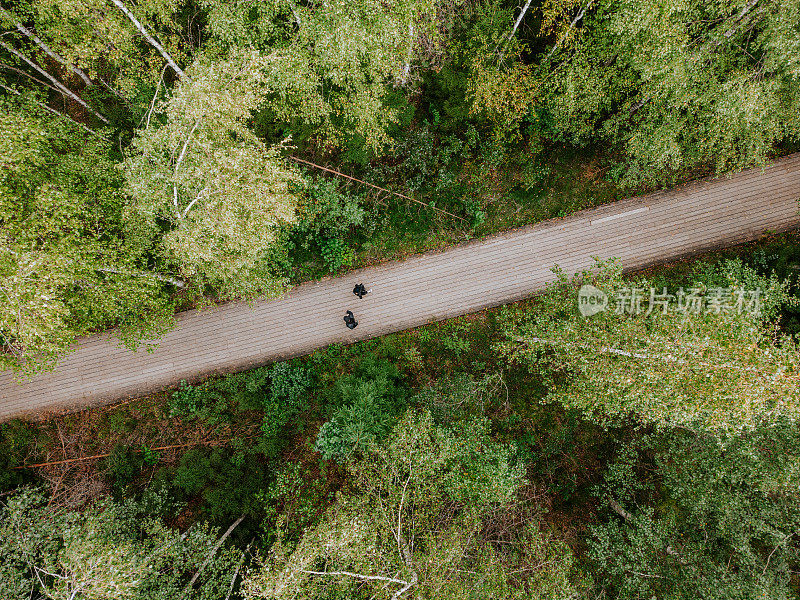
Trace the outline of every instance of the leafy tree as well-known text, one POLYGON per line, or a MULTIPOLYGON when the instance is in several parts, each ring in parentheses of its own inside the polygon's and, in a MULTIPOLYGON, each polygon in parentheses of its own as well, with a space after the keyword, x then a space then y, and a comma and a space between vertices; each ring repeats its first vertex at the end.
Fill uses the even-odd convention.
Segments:
POLYGON ((783 599, 791 596, 790 575, 800 561, 800 547, 796 538, 800 521, 797 463, 800 446, 800 431, 795 424, 782 419, 775 426, 761 428, 753 432, 720 438, 675 429, 650 436, 625 450, 610 470, 602 493, 615 511, 605 520, 591 526, 590 555, 610 596, 623 600, 643 597, 716 599, 755 598, 783 599))
POLYGON ((533 143, 552 142, 580 145, 609 143, 626 155, 611 173, 628 185, 663 183, 673 180, 680 171, 709 164, 719 173, 764 161, 782 141, 797 140, 800 133, 797 45, 800 41, 800 10, 795 3, 779 0, 764 2, 745 0, 718 2, 695 0, 679 4, 665 0, 627 0, 611 4, 570 0, 542 3, 530 17, 536 34, 500 40, 497 33, 475 52, 470 78, 474 110, 486 116, 507 139, 527 133, 533 143))
POLYGON ((800 356, 795 338, 773 333, 778 309, 787 298, 786 284, 775 277, 762 278, 739 262, 727 262, 693 288, 698 298, 713 298, 715 286, 725 289, 761 289, 761 315, 750 311, 677 311, 676 298, 671 310, 664 312, 661 305, 647 315, 648 300, 644 301, 640 315, 610 309, 586 318, 576 310, 579 284, 592 283, 613 299, 617 293, 624 303, 634 288, 647 299, 651 285, 642 279, 622 280, 618 264, 601 263, 598 274, 586 273, 570 281, 564 273, 536 302, 535 309, 508 316, 505 329, 509 342, 500 346, 507 356, 531 367, 544 378, 550 391, 546 399, 583 412, 587 417, 601 423, 617 422, 631 414, 642 423, 685 426, 718 431, 739 431, 782 416, 796 418, 800 409, 800 397, 796 380, 800 356))
POLYGON ((67 512, 48 509, 44 495, 32 489, 23 489, 5 500, 0 510, 0 547, 3 557, 0 567, 0 592, 4 598, 46 597, 58 600, 122 599, 149 600, 177 599, 182 597, 219 598, 229 591, 232 575, 241 558, 241 552, 232 548, 219 547, 216 532, 204 525, 195 525, 182 534, 165 526, 161 521, 143 516, 135 504, 98 504, 80 512, 67 512))
POLYGON ((561 131, 570 136, 588 116, 602 135, 623 145, 629 157, 624 173, 628 183, 660 181, 666 172, 710 162, 718 172, 740 168, 765 158, 779 141, 798 137, 798 57, 795 49, 800 41, 800 10, 796 4, 779 0, 765 3, 746 1, 716 3, 699 0, 680 5, 660 0, 628 0, 612 7, 600 5, 588 19, 586 37, 565 52, 566 63, 549 78, 554 100, 551 104, 561 131), (577 85, 584 88, 577 98, 568 98, 577 85))
MULTIPOLYGON (((55 64, 88 87, 99 86, 121 97, 131 98, 142 84, 155 85, 163 68, 163 59, 152 45, 140 43, 140 33, 127 16, 120 10, 104 0, 23 0, 14 3, 13 9, 0 11, 3 25, 16 32, 15 46, 42 65, 55 64)), ((146 0, 135 3, 126 1, 123 5, 143 23, 181 63, 192 49, 185 47, 181 39, 182 23, 175 17, 180 5, 174 0, 146 0)))
POLYGON ((157 253, 200 289, 209 284, 223 297, 251 297, 258 294, 277 295, 285 290, 286 281, 274 271, 274 259, 286 250, 280 227, 295 220, 296 195, 293 190, 302 180, 279 161, 278 148, 267 148, 246 126, 251 112, 262 103, 265 90, 265 73, 272 65, 273 59, 253 51, 243 51, 226 60, 198 59, 187 72, 189 77, 180 83, 172 97, 160 105, 159 112, 166 121, 162 126, 155 120, 135 138, 131 154, 125 161, 126 189, 132 199, 129 214, 130 233, 144 246, 155 244, 157 253), (168 223, 168 230, 162 237, 158 221, 168 223))
POLYGON ((121 338, 133 347, 141 339, 159 333, 171 322, 173 306, 164 289, 171 279, 149 269, 142 250, 123 236, 121 181, 112 161, 107 158, 108 145, 94 136, 76 132, 66 121, 55 120, 28 106, 5 102, 0 121, 5 134, 0 142, 0 153, 4 167, 0 174, 0 292, 3 298, 0 308, 0 366, 30 373, 52 365, 56 357, 67 352, 74 338, 99 328, 119 324, 121 338))
MULTIPOLYGON (((272 549, 264 566, 249 573, 243 587, 247 598, 300 598, 346 594, 351 598, 386 597, 487 598, 514 598, 531 597, 509 584, 510 570, 499 551, 481 537, 482 526, 492 512, 510 504, 523 481, 520 465, 515 465, 511 448, 490 441, 487 422, 478 418, 449 428, 436 426, 427 411, 417 416, 409 412, 397 425, 388 440, 348 466, 354 487, 352 493, 340 496, 320 524, 306 530, 296 548, 280 540, 272 549)), ((570 550, 539 531, 535 524, 520 533, 519 553, 545 559, 549 566, 539 568, 537 593, 567 596, 576 591, 571 582, 570 550)))
POLYGON ((373 0, 335 0, 324 3, 300 3, 269 0, 228 2, 220 0, 206 0, 202 3, 209 13, 209 27, 223 47, 256 47, 272 56, 268 74, 270 94, 266 105, 276 122, 294 133, 305 130, 335 145, 364 145, 375 152, 388 144, 387 126, 396 120, 397 112, 392 106, 390 84, 407 84, 411 79, 412 64, 418 55, 421 35, 435 33, 435 3, 430 0, 404 0, 388 4, 373 0))

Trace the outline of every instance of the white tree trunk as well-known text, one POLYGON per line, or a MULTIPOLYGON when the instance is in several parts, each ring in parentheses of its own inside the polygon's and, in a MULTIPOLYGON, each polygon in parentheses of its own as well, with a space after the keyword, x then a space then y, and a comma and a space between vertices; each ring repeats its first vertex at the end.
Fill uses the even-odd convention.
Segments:
POLYGON ((187 585, 185 591, 188 591, 193 586, 203 570, 211 560, 227 538, 228 538, 235 528, 245 519, 246 515, 241 515, 226 531, 219 539, 197 571, 187 585))
POLYGON ((11 46, 0 40, 0 46, 1 46, 26 63, 42 75, 52 82, 55 87, 64 95, 69 97, 81 105, 93 114, 104 123, 109 124, 108 120, 93 109, 74 93, 70 90, 54 77, 42 69, 32 61, 11 46))
MULTIPOLYGON (((67 115, 44 104, 35 100, 28 98, 28 99, 36 104, 41 108, 55 115, 66 118, 92 135, 105 139, 105 137, 94 131, 82 123, 76 121, 67 115)), ((23 96, 19 91, 1 84, 0 87, 1 87, 9 92, 19 96, 23 96)))
POLYGON ((133 277, 138 277, 151 278, 174 285, 179 288, 185 287, 185 282, 176 278, 155 273, 139 273, 109 268, 98 268, 97 271, 109 273, 127 275, 133 277))
POLYGON ((159 42, 152 37, 143 26, 123 3, 119 0, 111 0, 113 4, 119 8, 129 19, 134 25, 143 37, 158 51, 171 67, 182 79, 185 75, 183 71, 175 62, 172 58, 164 49, 159 42))
POLYGON ((414 28, 412 23, 409 23, 409 46, 406 61, 403 67, 401 78, 401 85, 406 85, 410 72, 411 62, 413 54, 414 44, 415 40, 414 35, 414 28))
MULTIPOLYGON (((64 66, 82 79, 87 86, 93 85, 92 81, 82 70, 67 62, 65 58, 49 48, 35 33, 25 27, 20 23, 15 23, 16 28, 26 36, 32 40, 49 56, 64 66)), ((8 17, 13 20, 15 18, 4 9, 0 9, 8 17)))
POLYGON ((591 4, 591 0, 587 5, 583 7, 572 21, 566 31, 557 41, 544 60, 547 61, 561 44, 568 34, 583 17, 586 11, 591 4))
POLYGON ((520 13, 514 24, 513 28, 508 38, 509 41, 514 37, 517 30, 526 13, 528 10, 532 0, 527 0, 526 4, 525 4, 520 13))

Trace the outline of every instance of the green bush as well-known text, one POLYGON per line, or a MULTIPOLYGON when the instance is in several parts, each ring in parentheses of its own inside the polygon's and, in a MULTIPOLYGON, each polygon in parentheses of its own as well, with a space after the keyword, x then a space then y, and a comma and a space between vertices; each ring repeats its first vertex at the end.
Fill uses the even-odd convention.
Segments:
POLYGON ((120 496, 124 491, 133 481, 140 472, 145 464, 143 453, 136 448, 117 443, 113 448, 110 454, 105 460, 106 471, 111 481, 113 491, 120 496))
POLYGON ((251 454, 241 457, 225 448, 195 448, 188 451, 182 456, 178 467, 173 471, 172 482, 180 496, 186 499, 201 498, 200 510, 216 521, 224 521, 232 517, 237 517, 243 513, 257 514, 257 500, 261 491, 269 485, 268 465, 261 457, 251 454))
POLYGON ((343 267, 351 266, 355 257, 353 250, 338 238, 331 238, 320 242, 320 252, 324 262, 331 273, 336 273, 343 267))
POLYGON ((24 471, 12 468, 23 464, 27 450, 35 437, 35 431, 30 424, 18 419, 9 422, 0 424, 0 492, 13 488, 22 483, 24 478, 24 471))
POLYGON ((331 419, 322 426, 319 432, 315 447, 325 459, 342 461, 355 452, 361 452, 371 445, 385 439, 400 414, 407 404, 408 389, 403 385, 400 373, 396 366, 384 360, 378 360, 368 357, 358 368, 355 373, 341 377, 334 385, 329 394, 329 399, 336 408, 331 419))
POLYGON ((193 496, 199 493, 212 481, 213 473, 209 453, 207 449, 203 448, 193 448, 184 453, 180 460, 179 465, 174 474, 174 485, 188 496, 193 496))
POLYGON ((264 415, 261 426, 261 436, 257 445, 257 450, 268 457, 274 457, 279 453, 285 440, 283 434, 288 424, 292 422, 300 411, 305 407, 306 393, 313 383, 313 379, 310 373, 303 366, 288 361, 274 364, 268 372, 271 381, 268 393, 263 396, 262 407, 264 411, 264 415))
POLYGON ((270 399, 285 401, 288 405, 299 407, 304 399, 306 390, 313 384, 313 379, 308 370, 301 366, 288 361, 275 363, 269 371, 271 380, 270 389, 270 399))

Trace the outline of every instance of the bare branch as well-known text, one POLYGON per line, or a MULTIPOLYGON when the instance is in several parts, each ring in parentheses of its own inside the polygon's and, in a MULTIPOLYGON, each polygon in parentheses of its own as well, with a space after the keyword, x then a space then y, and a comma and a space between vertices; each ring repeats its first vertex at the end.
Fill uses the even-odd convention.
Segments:
POLYGON ((0 40, 0 46, 1 46, 26 63, 39 73, 51 81, 56 88, 58 88, 59 92, 71 98, 88 110, 104 123, 109 124, 108 120, 93 109, 74 93, 70 90, 54 77, 42 69, 37 65, 14 48, 0 40))
POLYGON ((201 119, 198 119, 195 123, 187 137, 185 141, 178 159, 175 166, 173 175, 176 173, 185 155, 190 141, 194 132, 200 123, 201 119))
POLYGON ((415 40, 414 35, 414 30, 413 23, 409 22, 409 46, 407 54, 407 58, 405 63, 403 69, 400 81, 402 86, 406 84, 410 73, 411 61, 413 55, 414 43, 415 40))
MULTIPOLYGON (((203 196, 208 190, 208 186, 205 186, 198 194, 189 204, 180 215, 183 219, 186 217, 190 210, 203 196)), ((174 185, 174 190, 177 195, 177 193, 177 189, 174 185)), ((175 202, 177 203, 177 196, 176 195, 175 202)), ((176 209, 177 205, 176 203, 176 209)))
POLYGON ((145 28, 136 18, 130 10, 119 0, 111 0, 111 2, 121 10, 129 19, 134 25, 140 33, 162 56, 176 73, 182 78, 185 76, 184 71, 179 67, 168 53, 164 49, 159 42, 150 35, 145 28))
POLYGON ((611 508, 626 521, 629 522, 633 520, 632 514, 626 510, 617 502, 613 498, 609 498, 608 501, 611 508))
POLYGON ((405 586, 410 587, 409 582, 389 577, 364 575, 345 571, 336 571, 322 572, 303 570, 301 568, 300 572, 313 575, 338 576, 342 576, 342 575, 368 581, 385 581, 399 584, 405 586))
POLYGON ((150 106, 146 116, 146 121, 145 128, 149 127, 150 120, 153 109, 160 90, 160 86, 167 69, 168 65, 165 65, 162 70, 161 75, 157 83, 156 89, 152 99, 151 100, 150 106))
POLYGON ((289 5, 290 9, 293 15, 298 26, 298 28, 301 28, 301 21, 299 13, 296 6, 295 2, 291 1, 290 0, 289 5))
MULTIPOLYGON (((65 58, 49 48, 43 41, 30 30, 25 27, 20 23, 14 23, 19 31, 32 40, 50 57, 63 65, 68 69, 81 78, 87 86, 94 85, 84 71, 67 62, 65 58)), ((11 20, 14 20, 14 16, 4 9, 0 8, 11 20)))

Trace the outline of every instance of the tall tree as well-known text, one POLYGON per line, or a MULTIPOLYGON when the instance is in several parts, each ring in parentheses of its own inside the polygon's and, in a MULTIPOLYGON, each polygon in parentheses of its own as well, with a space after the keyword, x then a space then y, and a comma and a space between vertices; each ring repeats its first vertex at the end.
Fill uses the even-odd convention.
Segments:
POLYGON ((720 172, 764 161, 778 142, 800 136, 800 97, 797 93, 800 63, 796 49, 800 41, 800 9, 795 2, 743 0, 718 3, 698 0, 678 5, 662 0, 626 0, 613 6, 598 4, 586 18, 586 34, 556 52, 558 65, 548 77, 546 110, 551 113, 559 136, 576 141, 607 138, 622 146, 629 157, 622 173, 628 183, 666 181, 672 172, 710 162, 720 172))
POLYGON ((571 551, 555 537, 542 532, 535 521, 502 551, 480 535, 494 511, 507 510, 522 482, 520 466, 515 465, 510 449, 489 440, 486 421, 474 420, 449 428, 436 425, 427 411, 418 417, 410 413, 399 423, 386 443, 375 447, 348 467, 355 488, 338 499, 319 524, 305 531, 296 548, 282 540, 274 546, 264 566, 249 572, 244 585, 245 597, 285 599, 344 594, 352 598, 404 598, 408 597, 465 598, 530 598, 567 596, 576 592, 571 551), (529 577, 531 596, 513 584, 515 561, 529 577))
POLYGON ((263 103, 266 75, 274 59, 254 51, 238 51, 226 60, 199 59, 188 71, 188 77, 179 83, 173 96, 158 106, 159 119, 153 119, 147 128, 139 131, 124 165, 127 191, 131 200, 128 213, 130 235, 145 245, 153 244, 161 258, 201 289, 210 284, 221 297, 250 297, 257 294, 281 294, 287 281, 274 271, 274 260, 285 252, 280 227, 295 220, 296 190, 303 185, 301 178, 282 164, 277 148, 268 148, 247 126, 251 112, 263 103), (157 223, 159 219, 168 223, 169 230, 163 235, 157 223))
POLYGON ((164 291, 165 278, 147 268, 145 249, 132 244, 123 236, 121 181, 117 168, 106 156, 109 145, 102 139, 77 131, 72 124, 42 113, 36 106, 6 102, 0 118, 5 133, 0 144, 3 167, 0 173, 0 291, 4 300, 0 304, 0 365, 29 373, 53 364, 56 357, 67 351, 75 337, 117 323, 124 340, 132 344, 161 330, 171 319, 172 305, 164 291))
POLYGON ((161 520, 146 514, 134 503, 119 504, 109 503, 95 505, 78 512, 48 509, 45 497, 39 491, 24 489, 5 499, 0 509, 0 549, 4 558, 0 567, 0 592, 4 598, 43 597, 55 600, 127 599, 134 600, 160 600, 186 597, 221 598, 231 590, 242 555, 240 550, 222 546, 225 540, 213 529, 201 524, 193 526, 182 534, 165 526, 161 520))
POLYGON ((606 517, 592 525, 589 554, 597 568, 598 578, 608 595, 623 600, 653 596, 667 600, 687 598, 723 600, 745 598, 785 599, 793 596, 791 578, 800 563, 800 501, 797 462, 800 457, 800 431, 795 423, 783 419, 774 425, 740 435, 717 437, 676 430, 638 437, 638 442, 626 446, 610 467, 601 494, 607 505, 606 517))
POLYGON ((719 173, 763 162, 780 144, 800 138, 800 59, 796 50, 800 41, 800 7, 789 0, 690 1, 677 4, 668 0, 625 0, 615 3, 567 0, 542 3, 532 21, 540 23, 536 35, 504 44, 500 62, 491 43, 475 53, 471 72, 473 109, 489 118, 504 136, 514 138, 524 131, 534 143, 609 144, 626 156, 611 173, 627 185, 666 183, 675 179, 682 170, 710 165, 719 173))
POLYGON ((165 53, 174 62, 183 62, 193 49, 180 42, 184 24, 177 19, 180 4, 175 0, 149 0, 132 4, 119 2, 124 10, 107 0, 80 0, 76 2, 60 0, 21 0, 10 10, 0 11, 0 18, 5 25, 17 31, 20 42, 28 45, 33 53, 57 63, 68 74, 75 74, 83 84, 109 86, 129 95, 144 82, 155 84, 161 72, 165 53), (142 29, 152 41, 141 43, 142 29))
POLYGON ((679 290, 655 289, 647 280, 622 280, 618 264, 601 264, 598 273, 588 273, 571 280, 565 274, 536 301, 536 309, 509 315, 506 332, 510 343, 501 346, 508 356, 538 371, 549 384, 548 401, 556 401, 602 423, 616 422, 631 415, 643 423, 685 426, 717 431, 752 429, 763 421, 784 417, 796 418, 800 413, 800 387, 796 384, 800 368, 800 354, 795 338, 774 333, 778 309, 787 298, 785 281, 761 277, 740 262, 732 261, 702 274, 696 286, 679 290), (586 317, 577 311, 580 284, 592 284, 610 300, 608 310, 586 317), (743 299, 758 290, 758 302, 743 299))
POLYGON ((389 3, 372 0, 334 0, 322 3, 296 3, 291 0, 269 0, 226 2, 219 0, 204 0, 203 5, 209 10, 209 27, 223 46, 257 47, 270 54, 272 62, 268 72, 269 90, 266 106, 283 131, 308 131, 322 141, 339 145, 349 142, 377 151, 389 143, 387 127, 396 120, 397 112, 389 98, 394 85, 405 85, 412 80, 411 67, 419 53, 419 38, 436 31, 435 4, 432 0, 405 0, 389 3))

